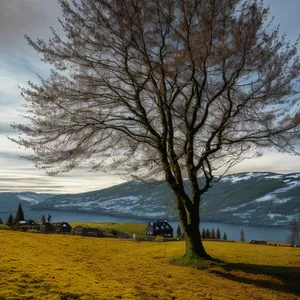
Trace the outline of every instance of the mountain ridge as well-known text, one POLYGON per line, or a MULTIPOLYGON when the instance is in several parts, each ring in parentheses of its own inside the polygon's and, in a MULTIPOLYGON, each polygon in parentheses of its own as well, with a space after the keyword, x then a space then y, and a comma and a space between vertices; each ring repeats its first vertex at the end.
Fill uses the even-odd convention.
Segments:
MULTIPOLYGON (((300 173, 282 174, 267 172, 248 172, 216 177, 212 183, 212 187, 204 196, 201 203, 201 221, 213 221, 237 224, 260 225, 268 225, 287 226, 293 218, 300 218, 300 173)), ((70 211, 95 212, 140 219, 146 219, 167 218, 172 221, 177 219, 174 196, 165 182, 158 184, 152 181, 147 183, 139 181, 131 181, 100 190, 92 191, 76 194, 60 194, 14 193, 14 206, 18 200, 23 204, 32 209, 70 211)), ((3 200, 0 192, 0 211, 3 211, 3 200)), ((188 181, 186 181, 187 192, 190 193, 188 181)))
MULTIPOLYGON (((247 172, 218 177, 213 181, 213 186, 203 198, 201 205, 201 221, 214 221, 230 223, 260 225, 288 225, 291 220, 300 216, 300 173, 282 174, 267 172, 247 172)), ((57 195, 32 206, 33 209, 71 210, 89 212, 95 212, 146 219, 157 218, 167 218, 171 220, 177 219, 175 205, 174 196, 165 182, 155 185, 138 181, 132 181, 101 190, 77 194, 69 194, 57 195)), ((189 186, 186 181, 188 193, 190 193, 189 186)))

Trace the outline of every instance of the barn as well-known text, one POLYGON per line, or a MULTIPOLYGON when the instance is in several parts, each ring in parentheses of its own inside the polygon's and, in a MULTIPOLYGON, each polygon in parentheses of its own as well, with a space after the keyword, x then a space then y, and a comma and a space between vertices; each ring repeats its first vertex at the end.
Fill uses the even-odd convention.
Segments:
POLYGON ((81 235, 84 236, 101 237, 105 236, 104 235, 103 231, 97 228, 83 228, 82 233, 81 235))
POLYGON ((146 230, 146 235, 149 236, 155 236, 159 235, 165 237, 173 237, 173 229, 171 225, 166 221, 168 220, 158 220, 155 222, 149 222, 147 227, 146 230))
POLYGON ((50 223, 43 223, 45 224, 41 224, 40 227, 40 232, 43 233, 56 233, 56 228, 50 223))
POLYGON ((82 235, 82 231, 84 227, 80 226, 77 226, 73 228, 73 234, 76 235, 82 235))
POLYGON ((256 244, 267 245, 267 242, 263 240, 251 240, 250 244, 256 244))
POLYGON ((53 222, 52 224, 56 229, 56 233, 70 233, 72 230, 72 228, 70 224, 66 222, 53 222))
POLYGON ((73 234, 76 235, 87 236, 98 237, 102 237, 104 236, 104 232, 101 229, 97 228, 92 228, 80 226, 76 226, 73 230, 73 234))

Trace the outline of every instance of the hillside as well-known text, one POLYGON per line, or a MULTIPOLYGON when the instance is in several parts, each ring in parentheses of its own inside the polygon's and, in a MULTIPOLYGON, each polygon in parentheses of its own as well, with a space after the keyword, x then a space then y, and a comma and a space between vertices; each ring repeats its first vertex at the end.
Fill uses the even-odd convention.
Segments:
MULTIPOLYGON (((241 173, 214 179, 212 189, 203 197, 201 215, 202 221, 215 221, 242 224, 265 225, 288 225, 291 219, 300 216, 300 173, 283 175, 271 173, 241 173)), ((157 185, 136 181, 132 181, 101 190, 78 194, 57 195, 37 204, 32 205, 32 209, 70 210, 90 212, 99 212, 144 219, 161 218, 176 219, 176 212, 172 193, 165 182, 157 185)))
POLYGON ((288 247, 278 247, 225 242, 204 242, 205 247, 210 254, 226 262, 225 265, 205 270, 199 270, 189 267, 182 267, 169 264, 169 260, 175 257, 183 255, 185 247, 184 242, 157 243, 153 242, 136 242, 116 239, 92 238, 78 236, 33 234, 9 231, 2 231, 1 236, 0 287, 0 299, 76 299, 80 300, 107 299, 147 300, 158 299, 163 300, 170 299, 183 300, 200 299, 222 300, 226 299, 293 300, 299 299, 300 249, 288 247))
POLYGON ((15 212, 18 205, 20 202, 22 205, 23 209, 30 209, 31 205, 39 203, 55 195, 51 194, 42 194, 31 192, 0 192, 0 212, 10 213, 11 212, 15 212))

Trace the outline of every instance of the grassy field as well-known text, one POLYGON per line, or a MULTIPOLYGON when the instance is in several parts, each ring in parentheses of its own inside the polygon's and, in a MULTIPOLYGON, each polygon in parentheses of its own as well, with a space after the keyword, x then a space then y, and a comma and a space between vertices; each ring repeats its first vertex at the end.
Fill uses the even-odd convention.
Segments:
POLYGON ((49 235, 35 234, 1 230, 0 235, 0 299, 151 299, 276 299, 300 299, 300 249, 295 248, 208 241, 204 243, 207 250, 213 257, 226 261, 226 265, 204 270, 198 270, 194 268, 174 266, 168 262, 172 258, 183 255, 185 246, 183 242, 169 242, 165 243, 145 242, 137 242, 117 239, 85 237, 69 235, 49 235))
POLYGON ((146 224, 130 223, 118 223, 98 222, 71 222, 70 224, 73 228, 76 226, 90 227, 95 228, 99 228, 104 230, 107 229, 112 230, 116 230, 117 232, 121 232, 129 234, 145 235, 146 224))

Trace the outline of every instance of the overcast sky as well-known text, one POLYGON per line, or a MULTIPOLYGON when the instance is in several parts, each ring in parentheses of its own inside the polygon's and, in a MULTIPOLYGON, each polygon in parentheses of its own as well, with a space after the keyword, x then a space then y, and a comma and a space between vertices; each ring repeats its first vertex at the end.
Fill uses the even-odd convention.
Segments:
MULTIPOLYGON (((74 193, 100 189, 120 183, 124 181, 120 176, 104 174, 100 172, 92 173, 83 168, 76 169, 67 174, 54 177, 50 177, 44 174, 42 170, 35 169, 31 162, 18 157, 27 152, 8 140, 6 136, 12 136, 16 134, 9 126, 14 122, 19 122, 25 112, 21 105, 25 103, 20 94, 19 86, 25 86, 28 80, 37 81, 37 73, 43 77, 48 77, 48 66, 41 62, 40 58, 24 39, 24 35, 28 34, 32 39, 39 38, 47 39, 51 34, 50 25, 60 32, 60 28, 57 19, 60 14, 60 8, 56 0, 0 0, 0 191, 30 191, 60 193, 74 193)), ((244 161, 232 169, 231 173, 254 171, 267 171, 281 173, 300 172, 300 158, 287 155, 281 155, 274 153, 255 159, 244 161)), ((300 0, 265 0, 265 3, 271 7, 271 12, 275 17, 274 25, 280 23, 282 32, 286 31, 288 39, 295 42, 300 32, 300 0)))

